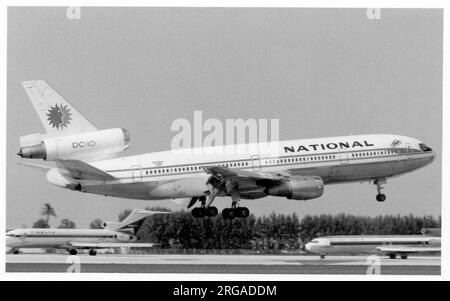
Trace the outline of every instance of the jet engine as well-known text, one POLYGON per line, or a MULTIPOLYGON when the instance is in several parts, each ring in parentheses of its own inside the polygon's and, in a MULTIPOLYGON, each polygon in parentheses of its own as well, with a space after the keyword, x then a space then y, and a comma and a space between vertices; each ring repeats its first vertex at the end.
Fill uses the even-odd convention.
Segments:
POLYGON ((133 242, 137 240, 137 236, 127 234, 119 232, 115 232, 114 237, 117 240, 124 242, 133 242))
POLYGON ((290 178, 289 178, 284 182, 280 184, 275 186, 269 187, 266 191, 268 195, 285 197, 289 199, 300 200, 306 200, 320 197, 323 193, 324 189, 324 185, 323 181, 321 177, 313 176, 307 176, 303 177, 295 176, 290 178))
POLYGON ((49 161, 64 160, 77 160, 92 161, 113 158, 129 147, 130 141, 130 136, 127 129, 120 128, 112 129, 55 137, 45 137, 40 141, 34 141, 34 144, 22 144, 18 155, 23 158, 37 159, 41 159, 49 161))

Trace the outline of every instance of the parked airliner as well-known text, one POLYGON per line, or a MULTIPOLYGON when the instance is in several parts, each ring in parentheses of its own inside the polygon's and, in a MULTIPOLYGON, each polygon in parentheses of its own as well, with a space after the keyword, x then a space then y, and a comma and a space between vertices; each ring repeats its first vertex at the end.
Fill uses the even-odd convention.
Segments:
POLYGON ((65 249, 72 255, 77 255, 77 249, 89 249, 89 254, 92 256, 96 255, 96 249, 105 248, 133 247, 146 248, 156 245, 152 243, 137 243, 138 237, 135 235, 145 218, 155 214, 168 214, 168 212, 151 211, 134 209, 122 222, 107 222, 103 223, 104 229, 62 229, 40 228, 18 229, 6 232, 6 246, 12 249, 14 254, 19 254, 19 249, 28 248, 65 249))
POLYGON ((319 254, 323 260, 327 254, 386 254, 393 260, 399 254, 402 259, 407 259, 408 254, 428 254, 441 252, 441 244, 440 229, 422 229, 422 235, 349 235, 327 236, 316 238, 305 245, 305 249, 309 252, 319 254), (439 235, 435 234, 439 231, 439 235))
MULTIPOLYGON (((218 146, 178 154, 172 151, 157 152, 125 157, 118 157, 130 144, 130 137, 127 130, 119 128, 115 129, 99 130, 84 117, 43 80, 22 82, 23 86, 45 129, 46 134, 34 134, 21 137, 19 156, 23 158, 44 160, 56 162, 56 167, 51 169, 37 164, 27 164, 40 168, 48 169, 47 178, 50 182, 63 188, 108 196, 148 200, 175 199, 189 202, 188 209, 198 202, 201 205, 191 211, 195 217, 216 216, 219 210, 211 204, 217 196, 231 196, 232 206, 221 211, 223 218, 246 217, 250 214, 248 208, 239 206, 240 199, 256 199, 268 196, 277 196, 297 200, 306 200, 320 197, 324 193, 324 184, 371 181, 375 184, 378 192, 376 199, 382 203, 387 197, 380 192, 386 179, 413 171, 432 162, 435 155, 431 148, 419 140, 401 135, 383 134, 362 135, 283 141, 277 142, 277 150, 268 155, 259 151, 268 145, 263 143, 247 145, 248 153, 217 151, 218 146)), ((227 149, 240 147, 231 144, 227 149)))

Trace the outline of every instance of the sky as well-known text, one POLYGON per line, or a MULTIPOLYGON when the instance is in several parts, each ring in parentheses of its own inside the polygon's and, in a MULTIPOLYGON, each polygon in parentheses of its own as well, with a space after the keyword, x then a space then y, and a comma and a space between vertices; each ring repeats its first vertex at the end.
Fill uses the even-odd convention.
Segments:
MULTIPOLYGON (((381 9, 381 19, 368 19, 366 9, 231 8, 81 8, 80 19, 67 19, 65 7, 8 7, 7 63, 6 228, 29 226, 40 217, 40 210, 44 203, 51 203, 58 215, 50 224, 56 227, 64 217, 73 220, 79 228, 87 227, 94 218, 115 222, 121 210, 156 206, 178 210, 183 208, 169 201, 145 201, 107 197, 65 190, 47 182, 45 173, 17 165, 20 136, 44 131, 20 83, 25 80, 44 79, 99 129, 122 127, 129 129, 132 143, 124 155, 169 150, 174 134, 170 127, 174 120, 184 118, 193 121, 194 111, 202 110, 204 119, 213 118, 223 121, 227 119, 279 119, 280 140, 325 137, 358 134, 392 133, 414 137, 425 142, 436 151, 437 157, 432 164, 414 172, 389 180, 384 190, 388 200, 382 204, 375 201, 376 187, 367 183, 357 183, 326 186, 322 198, 305 201, 298 201, 272 197, 240 202, 258 216, 279 213, 295 213, 300 217, 309 214, 333 214, 342 213, 371 216, 387 214, 441 215, 442 81, 443 11, 438 9, 381 9)), ((214 201, 219 210, 231 205, 229 198, 221 198, 214 201)))

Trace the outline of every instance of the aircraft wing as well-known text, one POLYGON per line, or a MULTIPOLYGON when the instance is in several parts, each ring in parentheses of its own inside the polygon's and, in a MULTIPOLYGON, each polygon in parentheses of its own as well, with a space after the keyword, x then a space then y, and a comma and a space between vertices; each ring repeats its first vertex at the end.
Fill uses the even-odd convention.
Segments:
MULTIPOLYGON (((214 196, 209 200, 209 205, 219 192, 231 193, 233 187, 238 187, 240 196, 252 199, 261 197, 265 195, 264 191, 267 187, 279 184, 289 178, 290 174, 274 173, 268 173, 256 171, 250 171, 239 169, 233 169, 221 166, 203 166, 203 170, 210 176, 207 182, 210 188, 210 195, 214 196)), ((188 207, 189 208, 195 203, 196 199, 194 197, 188 207)))
POLYGON ((239 169, 231 169, 226 167, 216 166, 204 166, 203 168, 206 173, 214 175, 218 175, 226 177, 234 177, 252 179, 262 181, 278 182, 282 181, 285 177, 283 175, 279 174, 266 173, 250 171, 247 171, 239 169))
POLYGON ((417 247, 397 246, 381 246, 376 249, 384 253, 420 253, 437 252, 441 252, 441 248, 439 247, 417 247))
POLYGON ((59 166, 69 171, 73 178, 77 179, 98 180, 104 180, 109 181, 117 179, 109 174, 89 164, 79 160, 60 160, 58 163, 62 166, 59 166))
POLYGON ((120 247, 139 248, 150 248, 160 244, 154 243, 99 243, 77 242, 70 242, 69 245, 75 248, 90 248, 94 249, 101 248, 113 248, 120 247))

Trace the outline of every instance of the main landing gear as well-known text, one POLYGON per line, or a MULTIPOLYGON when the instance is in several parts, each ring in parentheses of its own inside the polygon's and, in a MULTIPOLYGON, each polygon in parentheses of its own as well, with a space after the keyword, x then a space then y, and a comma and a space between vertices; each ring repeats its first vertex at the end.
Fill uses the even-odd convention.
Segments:
POLYGON ((189 208, 195 204, 195 202, 199 201, 201 202, 201 206, 193 209, 192 212, 193 217, 197 218, 210 217, 214 217, 218 215, 218 210, 216 207, 212 206, 206 206, 206 198, 207 197, 204 196, 200 197, 194 197, 188 207, 189 208))
POLYGON ((239 218, 247 218, 249 215, 249 209, 245 207, 238 207, 234 208, 225 208, 222 212, 222 217, 225 219, 232 219, 236 217, 239 218))
POLYGON ((386 184, 386 179, 378 179, 374 181, 374 183, 377 187, 377 191, 378 193, 376 197, 376 200, 379 202, 384 202, 386 199, 386 195, 381 193, 381 190, 385 187, 382 187, 382 184, 386 184))
POLYGON ((193 209, 192 214, 195 218, 212 217, 217 216, 218 212, 217 208, 213 206, 210 206, 219 192, 219 190, 226 191, 231 195, 232 201, 232 208, 225 208, 222 212, 222 217, 225 219, 232 219, 236 217, 241 218, 247 218, 250 213, 248 208, 244 207, 239 207, 240 196, 238 190, 237 183, 231 180, 224 181, 221 179, 215 177, 211 177, 211 179, 206 183, 210 186, 208 200, 207 202, 205 196, 192 198, 188 208, 192 207, 197 201, 201 201, 201 206, 193 209))
POLYGON ((250 213, 248 208, 244 207, 239 207, 240 196, 238 190, 236 189, 232 189, 230 195, 231 193, 232 203, 232 207, 230 208, 225 208, 222 212, 222 217, 225 219, 232 219, 236 217, 241 218, 246 218, 248 217, 250 213))

